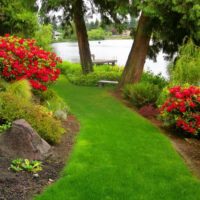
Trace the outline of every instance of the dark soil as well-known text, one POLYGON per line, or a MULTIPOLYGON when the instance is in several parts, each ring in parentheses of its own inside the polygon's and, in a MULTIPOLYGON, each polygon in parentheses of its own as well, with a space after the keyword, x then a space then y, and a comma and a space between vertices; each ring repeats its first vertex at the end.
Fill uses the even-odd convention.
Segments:
POLYGON ((58 178, 61 171, 65 165, 70 153, 74 143, 75 136, 79 130, 79 124, 74 116, 69 116, 67 121, 63 122, 63 125, 68 132, 63 136, 62 141, 60 144, 53 147, 53 156, 49 158, 43 162, 43 170, 38 173, 39 177, 35 178, 32 173, 26 172, 20 172, 16 173, 9 170, 11 160, 4 157, 0 157, 0 200, 27 200, 32 199, 33 196, 40 193, 44 188, 46 186, 53 183, 58 178))
POLYGON ((162 133, 163 133, 169 137, 173 145, 176 150, 181 156, 189 167, 192 173, 199 178, 200 178, 200 140, 196 138, 188 137, 186 135, 184 136, 179 133, 174 129, 168 129, 164 127, 162 122, 157 119, 158 113, 158 109, 154 108, 152 105, 148 105, 143 107, 139 109, 135 108, 128 100, 124 99, 121 92, 119 91, 115 91, 117 92, 112 93, 112 95, 122 102, 128 107, 133 110, 137 112, 141 115, 149 120, 160 129, 162 133))

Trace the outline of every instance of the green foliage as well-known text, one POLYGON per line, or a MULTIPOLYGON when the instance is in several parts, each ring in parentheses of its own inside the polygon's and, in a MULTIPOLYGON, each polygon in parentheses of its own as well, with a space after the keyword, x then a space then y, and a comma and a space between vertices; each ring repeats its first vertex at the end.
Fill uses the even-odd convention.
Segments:
POLYGON ((108 80, 119 81, 120 78, 122 73, 123 69, 122 67, 106 65, 94 66, 94 72, 90 73, 86 75, 82 74, 82 72, 80 64, 75 64, 68 62, 64 62, 61 64, 57 66, 61 69, 61 72, 67 76, 68 80, 74 84, 78 85, 89 86, 96 86, 99 80, 104 80, 102 79, 108 80))
POLYGON ((31 93, 32 88, 29 82, 30 81, 23 79, 25 80, 20 80, 7 85, 6 90, 6 91, 15 95, 19 97, 20 98, 25 99, 29 101, 31 100, 32 96, 32 91, 31 93))
POLYGON ((133 105, 137 107, 141 107, 148 104, 155 104, 160 93, 160 90, 158 86, 150 83, 144 82, 139 82, 141 83, 133 84, 126 85, 124 89, 123 90, 124 96, 130 100, 133 104, 133 105))
POLYGON ((141 82, 145 82, 150 83, 156 85, 161 89, 165 87, 168 83, 165 78, 160 75, 162 74, 155 75, 150 71, 146 71, 148 72, 143 72, 141 80, 141 82))
POLYGON ((178 60, 177 60, 174 68, 175 68, 172 74, 172 82, 175 84, 180 84, 182 85, 186 83, 197 85, 200 83, 200 48, 194 45, 194 43, 190 40, 189 42, 181 47, 179 51, 179 56, 178 60))
POLYGON ((20 159, 16 159, 11 162, 10 169, 14 171, 15 172, 26 171, 34 173, 36 173, 40 171, 42 171, 42 162, 35 160, 31 161, 27 159, 23 159, 19 158, 20 159))
POLYGON ((52 50, 52 47, 50 45, 52 42, 53 34, 53 30, 51 25, 50 24, 48 25, 43 25, 39 28, 40 29, 36 31, 34 37, 36 39, 37 45, 41 47, 45 50, 48 51, 52 50))
POLYGON ((112 35, 112 33, 111 32, 107 32, 101 28, 97 28, 99 29, 93 29, 89 31, 88 30, 88 34, 89 40, 103 40, 107 37, 112 35))
POLYGON ((82 70, 80 64, 76 63, 72 63, 67 61, 63 61, 63 62, 58 64, 57 66, 61 71, 61 73, 68 76, 68 75, 77 74, 81 74, 82 72, 82 70))
POLYGON ((0 78, 0 92, 3 91, 5 91, 7 87, 9 84, 9 83, 4 80, 0 78))
POLYGON ((70 82, 71 82, 76 85, 89 86, 96 86, 99 80, 104 80, 119 81, 121 73, 117 72, 94 72, 90 73, 88 75, 84 75, 82 74, 78 76, 73 76, 69 78, 70 82))
POLYGON ((0 30, 0 34, 10 33, 18 35, 22 37, 32 37, 37 29, 38 27, 38 20, 36 14, 33 10, 33 6, 35 2, 31 1, 30 0, 28 4, 21 0, 2 0, 0 3, 0 11, 1 15, 0 20, 1 25, 0 30))
POLYGON ((39 135, 50 143, 58 143, 60 140, 62 135, 65 131, 62 127, 61 122, 57 120, 52 117, 50 112, 49 112, 43 107, 39 105, 35 105, 31 103, 26 100, 12 94, 13 93, 5 92, 1 92, 0 95, 0 118, 9 121, 13 121, 17 119, 24 119, 37 131, 39 135))
POLYGON ((169 95, 169 87, 171 86, 165 86, 167 87, 163 88, 156 102, 156 105, 159 107, 164 104, 164 103, 168 97, 169 95))
POLYGON ((11 122, 6 122, 2 124, 0 124, 0 133, 4 132, 8 129, 11 128, 12 125, 11 122))
POLYGON ((152 72, 148 71, 147 72, 143 72, 141 80, 142 81, 136 84, 130 84, 125 86, 123 90, 123 92, 124 96, 130 100, 136 107, 141 107, 148 104, 152 104, 155 105, 158 98, 163 88, 168 84, 166 80, 159 74, 160 75, 154 75, 152 72))
POLYGON ((62 120, 66 120, 67 118, 67 116, 70 111, 70 109, 68 105, 64 102, 62 98, 60 98, 54 90, 50 89, 48 89, 48 90, 44 92, 40 92, 40 94, 37 94, 40 99, 42 105, 46 107, 48 110, 52 112, 55 118, 62 120))

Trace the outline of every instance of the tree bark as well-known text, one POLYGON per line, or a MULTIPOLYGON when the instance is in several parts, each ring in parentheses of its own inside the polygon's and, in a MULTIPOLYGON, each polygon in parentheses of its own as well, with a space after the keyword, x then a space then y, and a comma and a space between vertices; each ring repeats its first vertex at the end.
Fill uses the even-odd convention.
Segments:
POLYGON ((74 7, 74 21, 76 29, 76 33, 78 41, 80 58, 83 73, 86 74, 87 74, 93 71, 93 65, 91 57, 91 55, 88 38, 87 31, 84 18, 83 1, 81 0, 75 0, 74 7))
POLYGON ((148 53, 148 49, 152 31, 149 28, 150 21, 149 17, 147 17, 142 13, 139 20, 137 28, 136 33, 132 47, 127 61, 122 75, 121 80, 119 84, 119 88, 121 88, 126 84, 135 83, 139 82, 143 71, 147 53, 148 53))

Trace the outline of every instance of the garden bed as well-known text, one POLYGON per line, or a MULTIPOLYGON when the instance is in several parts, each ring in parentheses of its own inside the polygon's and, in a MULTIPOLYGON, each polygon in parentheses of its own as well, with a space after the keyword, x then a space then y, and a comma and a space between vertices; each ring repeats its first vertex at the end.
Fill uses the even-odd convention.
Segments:
POLYGON ((189 167, 193 174, 199 178, 200 178, 200 140, 195 138, 187 138, 182 136, 178 134, 173 130, 163 127, 163 123, 156 118, 158 114, 158 110, 156 109, 152 109, 151 106, 147 106, 140 109, 140 110, 136 108, 127 100, 123 98, 121 92, 117 91, 111 94, 122 102, 128 107, 134 111, 138 112, 141 115, 149 120, 160 129, 161 129, 162 134, 163 133, 169 137, 173 145, 176 150, 181 156, 189 167))
POLYGON ((41 192, 44 188, 46 186, 54 182, 59 176, 59 174, 65 165, 68 158, 71 150, 73 146, 74 140, 76 134, 79 130, 79 124, 74 116, 69 116, 67 121, 63 122, 64 126, 68 133, 64 135, 60 144, 53 147, 53 156, 47 160, 43 162, 43 170, 38 173, 40 177, 33 177, 33 173, 24 172, 14 173, 8 169, 10 165, 11 160, 4 157, 0 157, 0 200, 25 200, 32 199, 33 196, 41 192))

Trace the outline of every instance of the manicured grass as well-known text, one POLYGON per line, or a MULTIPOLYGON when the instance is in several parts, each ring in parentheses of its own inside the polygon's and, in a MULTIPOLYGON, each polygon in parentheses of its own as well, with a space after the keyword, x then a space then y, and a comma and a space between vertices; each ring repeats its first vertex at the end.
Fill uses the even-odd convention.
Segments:
POLYGON ((45 191, 42 195, 36 198, 38 200, 196 200, 200 199, 200 183, 196 178, 192 176, 181 157, 174 150, 168 138, 161 134, 158 129, 137 114, 131 111, 111 96, 105 89, 97 88, 79 87, 68 84, 65 79, 61 79, 54 88, 71 106, 72 112, 80 119, 81 129, 80 134, 78 135, 76 144, 72 152, 70 159, 59 180, 45 191))

